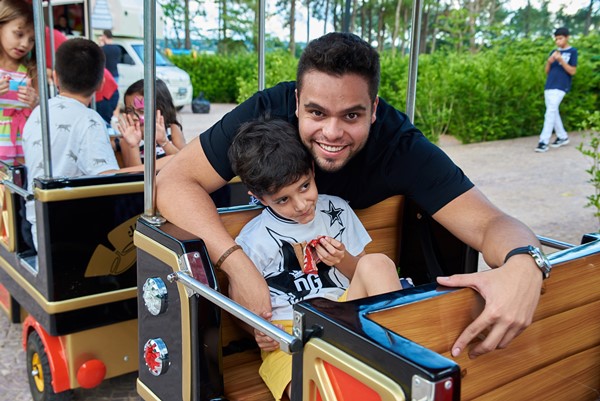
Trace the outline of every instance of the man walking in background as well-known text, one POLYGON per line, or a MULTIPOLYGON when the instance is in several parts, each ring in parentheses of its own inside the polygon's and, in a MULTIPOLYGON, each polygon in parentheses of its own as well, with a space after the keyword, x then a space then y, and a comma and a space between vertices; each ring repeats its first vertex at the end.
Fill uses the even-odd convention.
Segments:
POLYGON ((106 61, 106 67, 112 75, 116 82, 118 83, 119 79, 119 74, 118 70, 117 65, 120 61, 121 57, 121 50, 118 45, 113 44, 113 36, 111 30, 104 30, 103 34, 100 38, 100 44, 103 51, 105 55, 106 61))
POLYGON ((538 145, 535 150, 537 152, 547 152, 549 143, 554 128, 557 138, 550 146, 557 148, 569 143, 568 135, 563 125, 559 111, 559 107, 562 100, 571 87, 572 76, 576 74, 577 58, 578 54, 576 49, 568 45, 569 31, 566 27, 561 27, 556 30, 554 34, 555 42, 558 48, 552 51, 545 64, 545 71, 547 75, 544 94, 546 109, 543 128, 540 136, 538 145))

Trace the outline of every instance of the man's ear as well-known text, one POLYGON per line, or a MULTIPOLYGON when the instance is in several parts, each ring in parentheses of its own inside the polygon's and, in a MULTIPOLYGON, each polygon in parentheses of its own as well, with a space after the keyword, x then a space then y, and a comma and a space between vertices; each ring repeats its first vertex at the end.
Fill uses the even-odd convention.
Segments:
POLYGON ((298 89, 295 89, 296 108, 295 112, 296 116, 297 118, 298 116, 299 105, 298 100, 298 89))
POLYGON ((373 101, 373 106, 371 120, 371 124, 373 124, 376 120, 376 112, 379 100, 379 98, 377 95, 374 102, 373 101))

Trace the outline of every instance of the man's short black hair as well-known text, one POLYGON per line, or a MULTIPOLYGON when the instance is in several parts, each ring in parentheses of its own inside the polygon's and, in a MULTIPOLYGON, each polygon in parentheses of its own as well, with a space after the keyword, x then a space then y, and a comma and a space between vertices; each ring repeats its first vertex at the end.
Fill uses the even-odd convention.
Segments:
POLYGON ((103 51, 97 44, 90 40, 82 38, 75 38, 66 41, 59 47, 56 53, 56 64, 55 68, 58 78, 59 90, 66 91, 85 96, 90 96, 100 87, 104 76, 105 56, 103 51))
POLYGON ((103 30, 103 35, 107 38, 112 39, 113 37, 112 31, 107 29, 103 30))
POLYGON ((296 80, 298 92, 302 89, 304 74, 313 71, 317 71, 336 76, 341 76, 345 74, 356 74, 364 78, 368 82, 370 100, 375 101, 380 83, 380 66, 379 55, 375 49, 365 41, 356 35, 351 33, 332 32, 311 41, 304 50, 299 61, 296 80))
POLYGON ((312 171, 313 167, 312 157, 300 140, 297 128, 287 121, 265 117, 258 120, 247 122, 241 125, 228 151, 228 156, 233 170, 252 193, 258 197, 275 193, 283 187, 294 183, 312 171))
POLYGON ((556 29, 554 33, 554 36, 565 36, 565 37, 569 36, 569 32, 568 28, 564 27, 559 27, 561 28, 556 29))

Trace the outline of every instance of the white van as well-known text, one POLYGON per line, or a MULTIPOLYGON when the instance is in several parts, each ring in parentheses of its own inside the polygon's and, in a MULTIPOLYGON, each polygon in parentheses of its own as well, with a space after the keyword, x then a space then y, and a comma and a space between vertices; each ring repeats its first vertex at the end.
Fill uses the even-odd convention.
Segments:
MULTIPOLYGON (((121 59, 117 67, 119 72, 119 84, 120 102, 122 102, 124 93, 130 85, 140 79, 143 79, 144 73, 144 47, 143 40, 115 37, 113 37, 113 43, 121 48, 121 59)), ((193 90, 189 74, 185 71, 172 64, 161 52, 157 50, 156 55, 156 77, 165 82, 170 91, 175 106, 179 110, 192 103, 193 90)))

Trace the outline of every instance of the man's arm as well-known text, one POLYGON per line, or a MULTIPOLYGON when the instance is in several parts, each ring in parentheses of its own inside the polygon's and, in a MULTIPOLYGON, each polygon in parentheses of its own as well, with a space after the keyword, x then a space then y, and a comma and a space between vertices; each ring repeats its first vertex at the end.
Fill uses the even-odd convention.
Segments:
MULTIPOLYGON (((171 222, 203 239, 214 263, 235 243, 224 227, 209 194, 226 184, 225 180, 218 174, 207 159, 200 142, 197 138, 181 150, 166 164, 157 177, 157 204, 161 214, 171 222)), ((239 303, 259 315, 271 312, 271 307, 268 288, 264 279, 251 261, 242 250, 238 250, 226 258, 220 268, 228 275, 230 286, 229 296, 239 303)))
POLYGON ((451 355, 456 356, 462 352, 472 340, 484 334, 485 340, 471 348, 468 355, 472 358, 499 348, 504 348, 531 323, 539 300, 543 275, 529 255, 517 255, 510 258, 504 265, 504 257, 514 248, 529 245, 540 246, 536 236, 527 226, 499 210, 476 188, 472 188, 439 210, 433 217, 465 243, 482 252, 486 263, 493 267, 501 267, 489 271, 438 278, 440 284, 453 287, 470 287, 479 292, 485 301, 485 309, 461 334, 453 346, 451 355))

